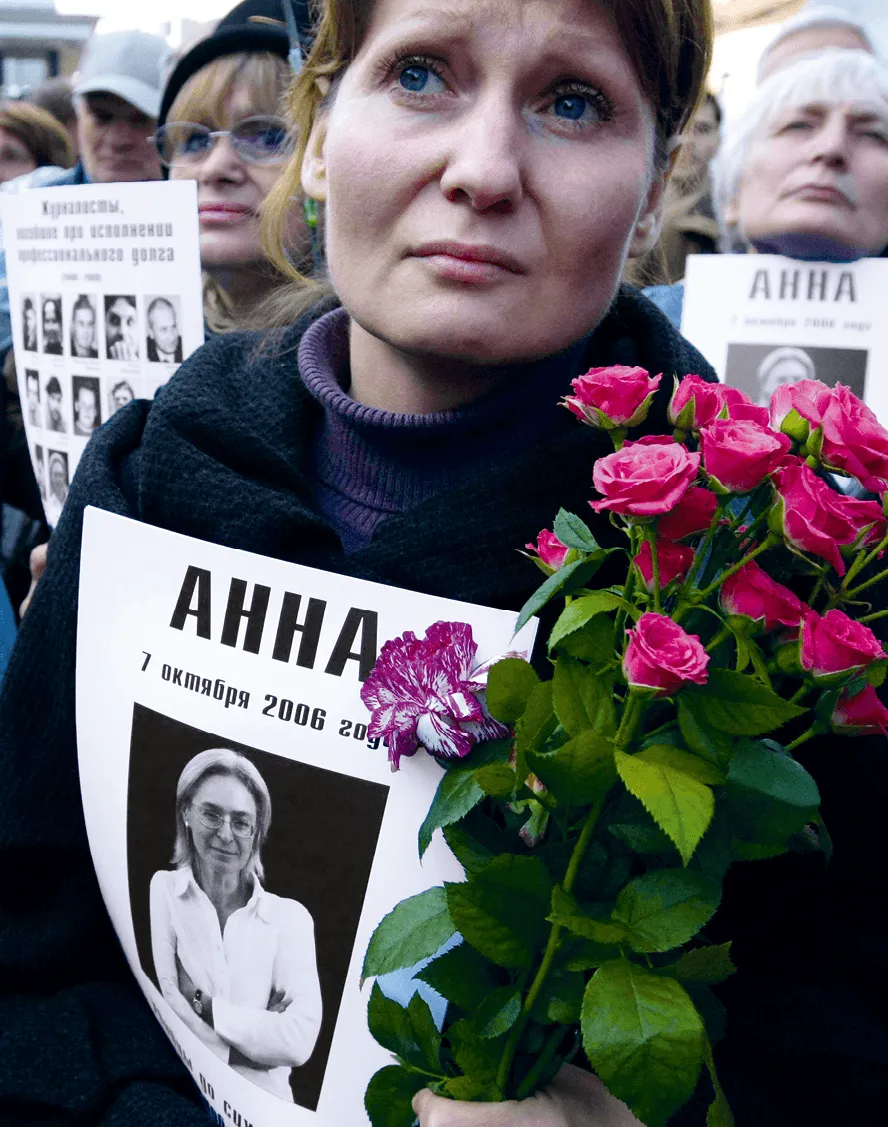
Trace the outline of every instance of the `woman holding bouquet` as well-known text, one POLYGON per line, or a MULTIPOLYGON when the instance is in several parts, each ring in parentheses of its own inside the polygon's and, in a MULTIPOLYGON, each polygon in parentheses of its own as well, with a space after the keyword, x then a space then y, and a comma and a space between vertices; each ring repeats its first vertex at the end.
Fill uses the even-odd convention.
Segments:
MULTIPOLYGON (((664 432, 673 371, 714 377, 705 362, 645 300, 617 284, 628 255, 643 253, 655 239, 670 147, 699 97, 712 41, 707 0, 620 0, 444 0, 431 13, 423 0, 325 0, 314 46, 292 93, 290 112, 300 142, 268 207, 271 250, 283 268, 292 197, 301 187, 326 208, 326 254, 335 295, 296 320, 305 285, 279 303, 291 324, 269 339, 240 333, 216 338, 186 362, 153 403, 132 403, 95 437, 83 459, 8 674, 0 709, 0 849, 21 893, 9 897, 0 955, 6 1004, 0 1106, 21 1124, 46 1122, 47 1108, 76 1108, 81 1122, 196 1125, 206 1122, 189 1079, 168 1048, 119 953, 92 869, 78 796, 74 711, 76 595, 83 508, 90 504, 217 543, 440 595, 517 609, 537 586, 532 567, 515 551, 549 523, 560 505, 588 512, 592 463, 612 448, 606 435, 578 426, 556 405, 572 378, 592 365, 638 365, 664 377, 644 430, 664 432), (79 1056, 58 1075, 75 1035, 79 1056)), ((830 1066, 845 1117, 862 1123, 871 1107, 884 1107, 884 1048, 868 1036, 867 1087, 857 1084, 857 1018, 872 992, 827 985, 820 1019, 795 1037, 760 1029, 751 1043, 749 1015, 763 996, 753 967, 744 1028, 724 1079, 743 1123, 811 1122, 810 1072, 785 1066, 788 1057, 816 1068, 820 1030, 830 1031, 830 1066), (840 1027, 849 1037, 846 1056, 834 1050, 840 1027)), ((567 1069, 549 1090, 523 1103, 468 1106, 421 1093, 415 1106, 423 1127, 487 1124, 615 1127, 632 1121, 588 1072, 567 1069)), ((611 544, 617 535, 606 519, 590 517, 596 536, 611 544)), ((851 922, 841 958, 854 966, 857 943, 851 922)))

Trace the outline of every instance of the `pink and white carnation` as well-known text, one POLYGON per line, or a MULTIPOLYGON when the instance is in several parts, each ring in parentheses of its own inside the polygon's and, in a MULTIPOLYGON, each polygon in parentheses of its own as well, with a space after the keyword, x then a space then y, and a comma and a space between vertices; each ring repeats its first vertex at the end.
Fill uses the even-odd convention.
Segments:
POLYGON ((375 667, 361 688, 361 699, 372 714, 367 730, 371 738, 386 738, 392 769, 397 771, 402 756, 412 756, 421 745, 431 754, 444 758, 464 758, 478 741, 507 736, 508 729, 488 715, 484 701, 484 684, 473 679, 480 671, 475 661, 477 650, 470 624, 440 621, 427 628, 425 639, 418 639, 412 631, 385 643, 375 667))
POLYGON ((620 427, 630 427, 638 425, 646 418, 654 395, 660 385, 662 374, 651 377, 646 369, 615 364, 609 367, 594 368, 571 381, 574 395, 565 396, 563 404, 582 421, 596 428, 609 430, 620 427))

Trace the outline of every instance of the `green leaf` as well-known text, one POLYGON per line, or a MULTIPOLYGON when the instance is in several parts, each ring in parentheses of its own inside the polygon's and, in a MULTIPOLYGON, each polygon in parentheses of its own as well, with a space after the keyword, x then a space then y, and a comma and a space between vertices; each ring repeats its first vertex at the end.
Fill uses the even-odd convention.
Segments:
POLYGON ((462 1075, 456 1077, 448 1078, 443 1085, 443 1091, 454 1100, 474 1103, 483 1102, 500 1102, 502 1095, 494 1083, 475 1075, 462 1075))
POLYGON ((416 977, 425 982, 447 1000, 466 1010, 474 1010, 484 998, 500 984, 494 969, 487 960, 466 943, 461 943, 438 957, 417 973, 416 977))
POLYGON ((491 764, 475 771, 475 779, 486 795, 501 799, 513 796, 516 788, 516 778, 515 769, 505 764, 491 764))
POLYGON ((595 802, 609 791, 616 780, 613 745, 593 731, 587 729, 552 753, 527 752, 527 761, 530 768, 560 802, 570 805, 586 805, 595 802))
POLYGON ((456 823, 444 828, 443 832, 445 841, 456 858, 467 872, 471 873, 487 864, 496 854, 474 836, 463 823, 456 823))
POLYGON ((444 1035, 449 1042, 454 1061, 464 1074, 476 1076, 491 1083, 496 1077, 505 1038, 498 1038, 485 1039, 479 1036, 474 1020, 461 1019, 449 1025, 444 1035))
POLYGON ((571 894, 556 886, 553 890, 549 922, 559 925, 574 934, 593 941, 597 944, 611 945, 621 943, 626 937, 626 928, 618 923, 596 919, 586 914, 571 894))
POLYGON ((816 782, 800 764, 789 755, 776 752, 759 742, 748 741, 738 746, 730 766, 727 789, 732 827, 738 836, 756 845, 782 844, 809 823, 817 820, 820 797, 816 782))
POLYGON ((591 729, 601 734, 610 734, 613 730, 614 707, 613 702, 613 685, 611 680, 600 676, 592 669, 571 657, 561 657, 555 662, 552 686, 552 700, 555 713, 559 721, 569 735, 574 736, 591 729))
POLYGON ((540 748, 555 731, 558 723, 553 707, 553 685, 551 680, 539 684, 533 691, 529 699, 527 709, 516 725, 516 749, 519 759, 517 773, 522 779, 526 774, 526 769, 521 765, 521 761, 528 750, 540 748))
POLYGON ((567 547, 586 552, 594 552, 599 550, 599 546, 593 534, 586 524, 577 516, 561 508, 556 518, 553 528, 554 535, 567 547))
POLYGON ((597 614, 584 625, 558 642, 558 652, 584 661, 599 669, 610 665, 617 666, 617 656, 615 650, 614 635, 615 625, 609 614, 597 614))
POLYGON ((725 773, 715 765, 708 761, 679 748, 664 744, 653 744, 637 754, 636 758, 651 763, 657 763, 671 767, 678 771, 691 776, 703 783, 711 785, 723 784, 726 779, 725 773))
POLYGON ((421 859, 429 845, 436 828, 443 828, 460 820, 482 800, 487 792, 478 777, 479 771, 489 764, 498 763, 505 764, 511 752, 511 740, 487 741, 475 749, 469 759, 448 767, 440 780, 432 804, 418 834, 419 855, 421 859))
POLYGON ((564 956, 563 967, 569 971, 581 971, 596 968, 603 964, 619 957, 620 953, 619 947, 614 944, 597 943, 593 940, 577 938, 569 941, 569 945, 564 948, 564 956))
POLYGON ((368 977, 381 975, 409 967, 435 954, 454 934, 455 928, 448 911, 445 889, 434 887, 400 902, 377 926, 369 943, 362 970, 362 982, 368 977))
POLYGON ((612 917, 626 928, 628 941, 633 950, 643 953, 663 952, 681 946, 694 936, 708 921, 717 910, 721 892, 698 873, 680 869, 661 869, 648 872, 632 881, 619 893, 612 917))
POLYGON ((475 1019, 475 1025, 480 1037, 486 1039, 494 1038, 506 1033, 512 1028, 521 1011, 521 992, 513 985, 508 985, 491 991, 483 1000, 478 1008, 475 1019))
POLYGON ((584 1050, 592 1066, 609 1090, 649 1127, 665 1127, 670 1116, 688 1100, 694 1092, 703 1060, 704 1025, 685 989, 674 979, 657 975, 627 960, 616 960, 600 967, 587 985, 582 1008, 582 1031, 584 1050))
POLYGON ((638 798, 657 823, 672 838, 686 866, 712 819, 715 804, 712 790, 695 778, 664 763, 651 763, 622 752, 615 752, 617 770, 628 791, 638 798))
POLYGON ((544 933, 551 892, 551 880, 542 862, 537 857, 523 857, 507 854, 498 857, 472 874, 466 883, 450 883, 446 885, 447 904, 455 927, 467 943, 499 966, 519 968, 527 966, 536 955, 544 933))
POLYGON ((768 733, 790 720, 804 714, 807 710, 785 700, 755 677, 721 669, 712 669, 706 685, 693 685, 684 689, 684 696, 705 700, 706 706, 705 713, 707 724, 724 733, 754 736, 768 733))
POLYGON ((708 1039, 704 1042, 704 1058, 711 1080, 716 1097, 707 1112, 706 1127, 734 1127, 735 1121, 726 1097, 717 1075, 711 1045, 708 1039))
POLYGON ((600 549, 585 558, 574 562, 562 568, 549 577, 524 605, 516 622, 515 629, 516 633, 522 629, 538 611, 542 609, 553 597, 560 594, 567 595, 582 587, 591 580, 609 555, 618 549, 600 549))
POLYGON ((411 1025, 418 1047, 423 1058, 423 1067, 427 1067, 436 1074, 440 1072, 441 1067, 440 1058, 441 1034, 436 1025, 429 1006, 423 997, 417 992, 410 999, 407 1010, 411 1025))
POLYGON ((563 969, 557 969, 548 976, 533 1012, 533 1018, 543 1024, 556 1023, 566 1025, 579 1025, 585 982, 585 975, 563 969))
POLYGON ((670 838, 656 824, 620 823, 610 825, 608 829, 610 833, 625 844, 636 853, 643 855, 664 853, 673 851, 675 847, 670 838))
POLYGON ((412 1099, 417 1093, 428 1085, 429 1077, 407 1070, 399 1065, 390 1065, 378 1070, 370 1080, 365 1095, 365 1107, 372 1127, 412 1127, 416 1120, 412 1107, 412 1099))
POLYGON ((412 1064, 418 1063, 422 1055, 407 1009, 394 1000, 387 997, 375 982, 368 1003, 368 1024, 370 1032, 377 1042, 403 1060, 412 1064))
POLYGON ((736 968, 730 957, 730 942, 715 946, 701 947, 685 952, 673 966, 673 972, 678 979, 684 982, 696 982, 707 986, 720 983, 735 973, 736 968))
POLYGON ((626 605, 618 594, 605 590, 600 590, 573 600, 560 615, 554 626, 550 635, 548 646, 550 652, 558 646, 561 641, 584 626, 594 617, 626 605))
POLYGON ((539 683, 539 679, 529 662, 513 658, 505 658, 492 666, 489 672, 486 689, 486 701, 489 712, 495 718, 507 724, 513 724, 524 714, 530 695, 539 683))
POLYGON ((713 728, 707 721, 707 701, 703 698, 696 698, 683 693, 676 696, 676 703, 680 732, 687 747, 696 754, 704 757, 721 766, 727 764, 733 749, 733 738, 713 728))

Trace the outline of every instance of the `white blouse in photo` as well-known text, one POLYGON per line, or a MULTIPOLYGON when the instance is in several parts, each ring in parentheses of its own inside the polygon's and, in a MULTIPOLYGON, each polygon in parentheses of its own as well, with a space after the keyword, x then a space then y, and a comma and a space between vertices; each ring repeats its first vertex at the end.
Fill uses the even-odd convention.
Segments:
POLYGON ((214 1053, 247 1079, 291 1103, 290 1068, 306 1063, 314 1048, 321 1024, 322 1004, 316 961, 313 919, 301 903, 267 892, 256 880, 249 902, 227 919, 223 935, 215 909, 195 880, 190 866, 172 871, 158 871, 152 878, 150 889, 151 938, 156 975, 163 996, 175 1013, 214 1053), (199 1017, 179 987, 179 965, 198 989, 212 998, 213 1028, 199 1017), (284 1012, 271 1011, 268 1007, 274 994, 283 994, 284 1012))

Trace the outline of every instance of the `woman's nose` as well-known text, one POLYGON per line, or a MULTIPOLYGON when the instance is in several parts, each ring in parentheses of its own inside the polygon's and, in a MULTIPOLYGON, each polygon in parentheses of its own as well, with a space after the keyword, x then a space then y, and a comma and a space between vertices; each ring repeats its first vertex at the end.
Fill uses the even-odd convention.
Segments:
POLYGON ((449 149, 440 182, 442 192, 452 202, 466 201, 478 212, 511 212, 517 207, 523 196, 520 137, 524 130, 523 122, 516 121, 514 110, 505 97, 499 97, 496 102, 478 103, 454 124, 449 149))
POLYGON ((849 139, 849 127, 844 115, 834 114, 828 117, 814 135, 814 157, 830 164, 844 164, 848 161, 849 139))
POLYGON ((231 827, 230 820, 226 819, 222 823, 216 832, 221 839, 227 843, 233 841, 234 837, 231 827))
POLYGON ((216 137, 215 142, 199 166, 197 176, 198 180, 209 182, 221 180, 234 181, 242 181, 246 175, 244 163, 235 151, 232 145, 230 136, 216 137))

